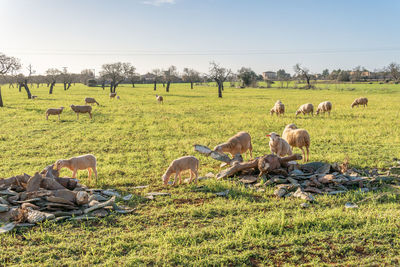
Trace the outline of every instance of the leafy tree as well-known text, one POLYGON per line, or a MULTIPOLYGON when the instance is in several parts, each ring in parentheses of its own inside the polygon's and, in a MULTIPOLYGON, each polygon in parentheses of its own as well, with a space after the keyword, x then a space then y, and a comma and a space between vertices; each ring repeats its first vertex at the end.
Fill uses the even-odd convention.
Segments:
POLYGON ((240 80, 242 83, 242 85, 247 87, 250 86, 255 85, 257 82, 257 74, 250 68, 242 67, 242 68, 238 70, 238 72, 237 76, 240 80))

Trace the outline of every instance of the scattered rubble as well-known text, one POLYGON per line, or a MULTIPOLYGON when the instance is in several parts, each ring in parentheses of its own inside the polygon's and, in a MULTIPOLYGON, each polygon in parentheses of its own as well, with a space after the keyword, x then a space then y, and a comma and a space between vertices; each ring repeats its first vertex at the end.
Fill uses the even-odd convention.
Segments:
POLYGON ((0 179, 0 224, 6 224, 0 228, 0 233, 5 233, 10 231, 15 227, 30 227, 47 220, 59 221, 72 220, 77 221, 90 220, 107 216, 112 212, 119 214, 131 213, 135 209, 116 205, 116 198, 121 198, 126 201, 130 200, 134 196, 130 194, 122 198, 122 195, 115 190, 111 189, 90 189, 82 185, 75 179, 58 177, 58 172, 54 171, 51 164, 45 168, 41 173, 35 173, 34 177, 25 174, 12 177, 5 179, 0 179))

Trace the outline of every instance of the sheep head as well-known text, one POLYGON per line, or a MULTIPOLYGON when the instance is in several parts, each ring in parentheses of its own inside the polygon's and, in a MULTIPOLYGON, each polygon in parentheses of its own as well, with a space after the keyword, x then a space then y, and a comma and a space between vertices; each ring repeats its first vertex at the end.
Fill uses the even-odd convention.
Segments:
POLYGON ((299 110, 297 110, 295 114, 296 116, 300 114, 302 112, 299 110))
POLYGON ((280 137, 277 133, 273 132, 272 132, 269 134, 265 136, 270 137, 270 140, 274 141, 278 140, 279 136, 280 137))
POLYGON ((288 129, 292 129, 293 130, 298 129, 296 125, 294 124, 290 124, 286 126, 285 129, 285 130, 288 129))
POLYGON ((58 171, 62 168, 66 166, 65 163, 66 163, 65 160, 57 160, 54 165, 53 169, 55 170, 59 170, 58 171))

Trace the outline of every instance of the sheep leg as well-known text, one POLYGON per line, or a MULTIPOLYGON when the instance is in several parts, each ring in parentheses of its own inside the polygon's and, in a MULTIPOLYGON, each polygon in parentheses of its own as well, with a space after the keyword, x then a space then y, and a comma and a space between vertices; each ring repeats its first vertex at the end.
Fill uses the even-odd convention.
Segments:
POLYGON ((175 175, 174 182, 171 184, 174 186, 176 184, 179 173, 177 171, 175 175))
POLYGON ((198 171, 196 170, 194 171, 195 177, 195 184, 199 183, 198 182, 198 171))
POLYGON ((60 122, 60 114, 58 114, 58 119, 60 122))
POLYGON ((77 170, 75 170, 77 169, 73 170, 73 173, 71 178, 76 178, 77 170))
POLYGON ((89 112, 90 119, 92 119, 92 114, 93 113, 89 112))
POLYGON ((48 120, 48 114, 46 114, 46 120, 48 120))
POLYGON ((182 183, 182 176, 180 171, 179 173, 179 185, 183 184, 182 183))
POLYGON ((192 183, 193 175, 193 171, 191 170, 189 170, 190 174, 190 178, 189 183, 190 185, 192 183))
POLYGON ((88 170, 88 179, 89 183, 91 183, 92 169, 90 168, 86 169, 88 170))
POLYGON ((306 162, 305 152, 303 148, 301 147, 299 148, 302 150, 303 158, 303 162, 306 162))
POLYGON ((77 120, 79 120, 79 113, 75 113, 77 114, 77 120))
POLYGON ((306 149, 307 155, 307 163, 309 160, 309 148, 307 145, 306 149))

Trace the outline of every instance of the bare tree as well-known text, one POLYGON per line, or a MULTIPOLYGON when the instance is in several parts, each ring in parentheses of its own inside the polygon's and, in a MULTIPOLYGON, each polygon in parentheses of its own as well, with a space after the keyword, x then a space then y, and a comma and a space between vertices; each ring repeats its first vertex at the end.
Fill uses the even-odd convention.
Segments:
POLYGON ((154 69, 153 68, 152 73, 154 77, 154 91, 156 91, 158 79, 161 77, 161 70, 159 69, 154 69))
POLYGON ((117 63, 105 64, 102 65, 102 70, 100 73, 100 75, 109 80, 110 80, 110 91, 111 93, 115 93, 116 89, 119 84, 125 80, 125 71, 128 63, 124 63, 118 62, 117 63))
POLYGON ((67 67, 63 67, 63 70, 60 75, 61 82, 63 83, 64 89, 65 91, 69 89, 73 80, 72 79, 73 77, 71 73, 69 73, 67 67))
MULTIPOLYGON (((9 73, 11 73, 21 68, 20 62, 19 60, 13 57, 6 56, 5 54, 0 53, 0 75, 3 76, 9 73)), ((1 92, 1 87, 0 89, 0 107, 3 107, 3 102, 1 92)))
POLYGON ((200 81, 200 73, 194 69, 184 68, 182 77, 183 81, 188 82, 191 84, 191 89, 193 89, 193 83, 196 82, 200 81))
POLYGON ((400 65, 394 62, 393 62, 389 64, 385 69, 390 75, 393 80, 393 81, 398 82, 400 81, 400 65))
POLYGON ((302 65, 298 63, 293 67, 295 72, 298 77, 305 79, 307 84, 306 87, 307 89, 311 89, 312 87, 310 80, 311 80, 312 76, 309 71, 310 70, 305 67, 301 66, 302 65))
POLYGON ((212 79, 217 83, 218 89, 218 97, 222 99, 223 84, 227 78, 228 78, 231 73, 231 70, 222 67, 218 64, 214 62, 210 62, 210 67, 209 74, 212 79))
POLYGON ((178 75, 176 66, 171 65, 168 69, 163 71, 163 77, 166 83, 167 83, 166 88, 166 92, 169 92, 170 84, 172 81, 176 79, 178 75))
POLYGON ((124 70, 127 79, 131 82, 133 88, 135 87, 135 83, 139 81, 140 80, 140 76, 137 72, 136 74, 136 67, 132 66, 131 64, 127 64, 126 66, 125 64, 125 72, 124 70))
POLYGON ((51 94, 53 93, 53 89, 61 73, 61 71, 55 68, 51 68, 46 71, 46 76, 48 80, 48 82, 50 82, 49 94, 51 94))
POLYGON ((22 82, 20 85, 20 86, 24 87, 25 90, 27 94, 28 99, 31 99, 31 93, 28 85, 30 80, 31 80, 32 74, 36 73, 35 72, 33 69, 32 65, 30 63, 27 68, 28 72, 28 76, 21 74, 22 82))

